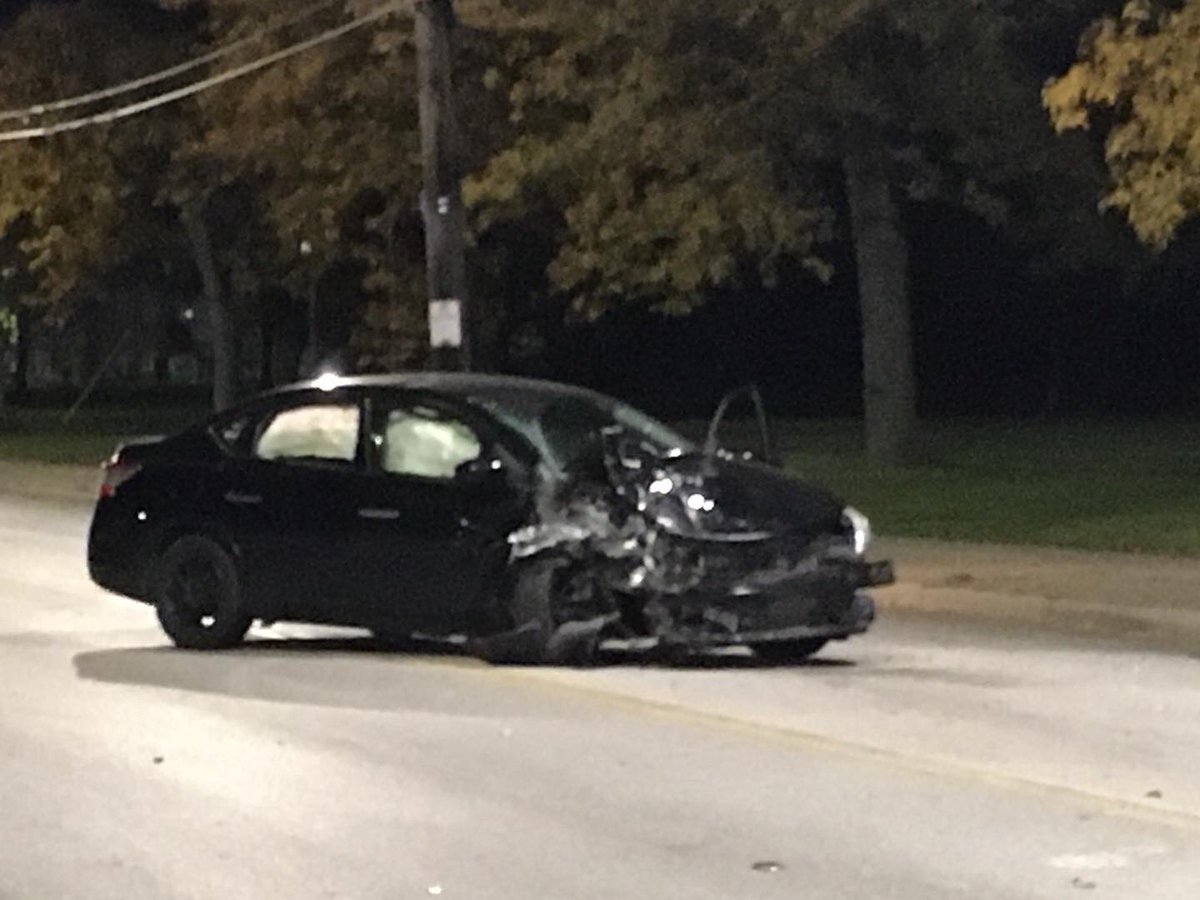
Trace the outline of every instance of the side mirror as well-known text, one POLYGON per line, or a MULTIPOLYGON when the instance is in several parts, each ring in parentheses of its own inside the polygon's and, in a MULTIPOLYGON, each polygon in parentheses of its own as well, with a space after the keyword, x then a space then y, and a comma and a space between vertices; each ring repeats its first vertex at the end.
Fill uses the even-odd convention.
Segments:
POLYGON ((455 471, 455 482, 466 487, 475 488, 490 487, 500 485, 506 481, 507 475, 505 464, 501 458, 495 454, 486 452, 475 458, 460 464, 455 471))

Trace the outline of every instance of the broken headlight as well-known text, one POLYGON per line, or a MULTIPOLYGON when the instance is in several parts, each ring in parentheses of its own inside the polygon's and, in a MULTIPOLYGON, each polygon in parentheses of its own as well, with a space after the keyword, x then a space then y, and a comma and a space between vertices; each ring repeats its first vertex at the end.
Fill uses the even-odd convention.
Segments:
POLYGON ((855 508, 847 506, 842 512, 842 522, 847 535, 852 541, 855 554, 860 556, 865 555, 872 541, 872 533, 869 519, 855 508))

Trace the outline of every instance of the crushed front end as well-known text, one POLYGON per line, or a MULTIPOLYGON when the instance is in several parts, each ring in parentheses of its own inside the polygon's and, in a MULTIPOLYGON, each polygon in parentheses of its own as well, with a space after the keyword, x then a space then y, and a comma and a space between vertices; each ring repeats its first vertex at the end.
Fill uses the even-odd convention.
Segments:
POLYGON ((534 522, 509 536, 513 567, 553 558, 556 576, 543 580, 556 627, 593 638, 646 639, 688 649, 741 644, 838 639, 866 631, 874 617, 874 605, 866 589, 894 581, 890 563, 866 561, 869 532, 865 519, 824 492, 801 485, 770 467, 699 455, 661 458, 614 433, 605 436, 603 478, 544 478, 534 522))

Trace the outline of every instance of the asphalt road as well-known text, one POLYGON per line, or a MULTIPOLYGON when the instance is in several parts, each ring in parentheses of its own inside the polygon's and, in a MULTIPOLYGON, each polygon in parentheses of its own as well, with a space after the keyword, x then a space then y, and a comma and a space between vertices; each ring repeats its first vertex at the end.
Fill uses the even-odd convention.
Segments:
POLYGON ((827 649, 812 665, 771 669, 734 657, 669 671, 624 660, 591 672, 497 669, 451 654, 419 656, 375 652, 370 643, 294 626, 263 631, 242 651, 204 655, 167 650, 149 609, 104 594, 88 584, 81 561, 86 514, 78 509, 0 498, 0 898, 365 898, 867 898, 1188 898, 1200 897, 1200 660, 921 620, 883 621, 871 635, 827 649))

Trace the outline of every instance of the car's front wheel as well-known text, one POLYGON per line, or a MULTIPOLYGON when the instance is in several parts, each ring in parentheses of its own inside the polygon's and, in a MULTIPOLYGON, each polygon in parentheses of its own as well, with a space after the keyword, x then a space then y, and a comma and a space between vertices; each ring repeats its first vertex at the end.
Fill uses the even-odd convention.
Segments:
POLYGON ((779 665, 801 661, 810 657, 822 649, 827 642, 826 638, 809 638, 759 643, 753 645, 753 649, 758 657, 767 663, 779 665))
POLYGON ((594 621, 558 623, 554 614, 554 605, 561 592, 568 589, 570 579, 579 575, 569 559, 548 555, 523 562, 516 574, 507 607, 511 628, 485 638, 477 644, 480 655, 492 664, 555 665, 589 665, 597 653, 599 631, 594 621))
POLYGON ((176 646, 186 649, 211 650, 237 646, 243 639, 253 620, 244 611, 236 566, 229 554, 220 544, 204 536, 194 535, 181 538, 170 545, 160 558, 155 573, 155 603, 160 624, 176 646))

